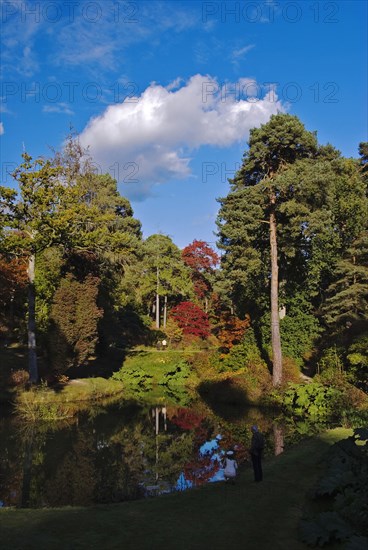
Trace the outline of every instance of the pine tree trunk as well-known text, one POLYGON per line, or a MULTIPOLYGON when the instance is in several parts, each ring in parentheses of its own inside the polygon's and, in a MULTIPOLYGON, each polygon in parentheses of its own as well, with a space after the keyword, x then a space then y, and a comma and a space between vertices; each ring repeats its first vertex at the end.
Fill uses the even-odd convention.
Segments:
POLYGON ((163 326, 164 330, 166 328, 167 320, 167 297, 165 294, 164 301, 164 311, 163 322, 163 326))
POLYGON ((36 330, 35 307, 35 255, 33 254, 29 257, 28 268, 28 342, 29 364, 30 383, 38 383, 38 371, 36 349, 36 330))
POLYGON ((157 266, 156 275, 156 328, 159 329, 160 327, 160 307, 159 288, 159 269, 157 266))
POLYGON ((278 292, 278 268, 277 245, 276 220, 274 206, 277 198, 273 195, 271 198, 271 204, 273 207, 270 216, 270 237, 271 259, 271 328, 272 344, 273 366, 273 385, 277 386, 281 384, 282 376, 282 356, 279 319, 278 292))

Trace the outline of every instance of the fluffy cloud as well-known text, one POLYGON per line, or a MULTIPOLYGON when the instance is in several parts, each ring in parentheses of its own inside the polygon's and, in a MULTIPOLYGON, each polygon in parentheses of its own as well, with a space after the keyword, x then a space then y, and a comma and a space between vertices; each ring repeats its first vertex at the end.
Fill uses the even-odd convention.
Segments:
POLYGON ((217 80, 208 76, 196 75, 180 86, 180 80, 166 87, 153 83, 138 97, 130 98, 122 103, 109 106, 101 115, 91 120, 81 134, 80 139, 83 146, 88 147, 95 161, 106 171, 111 172, 114 166, 114 174, 120 182, 129 183, 129 195, 133 198, 144 198, 155 184, 173 179, 184 178, 191 175, 190 162, 191 158, 201 146, 228 147, 239 141, 244 143, 248 137, 250 129, 266 122, 271 115, 284 110, 273 89, 261 96, 261 92, 255 93, 257 86, 255 82, 248 79, 241 79, 235 83, 219 84, 217 80))

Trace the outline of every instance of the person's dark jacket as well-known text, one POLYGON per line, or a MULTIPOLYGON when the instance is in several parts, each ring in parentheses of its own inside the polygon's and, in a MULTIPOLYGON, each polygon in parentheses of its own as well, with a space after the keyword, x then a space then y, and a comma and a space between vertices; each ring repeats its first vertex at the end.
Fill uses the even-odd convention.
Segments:
POLYGON ((250 453, 256 456, 261 456, 264 448, 264 436, 259 432, 255 432, 252 436, 251 442, 250 453))

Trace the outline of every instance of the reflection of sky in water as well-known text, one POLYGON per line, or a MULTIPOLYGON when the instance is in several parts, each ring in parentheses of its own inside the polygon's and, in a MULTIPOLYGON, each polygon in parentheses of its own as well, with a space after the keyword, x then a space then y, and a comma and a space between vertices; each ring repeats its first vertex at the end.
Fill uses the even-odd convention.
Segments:
MULTIPOLYGON (((199 450, 199 455, 203 457, 204 456, 210 456, 212 462, 217 461, 221 464, 223 458, 225 453, 222 449, 219 448, 219 442, 223 437, 219 434, 213 439, 204 443, 199 450)), ((186 478, 182 471, 177 481, 175 486, 176 490, 181 491, 194 487, 194 483, 186 478)), ((212 482, 222 481, 225 479, 224 474, 224 469, 220 467, 212 477, 207 481, 212 482)))

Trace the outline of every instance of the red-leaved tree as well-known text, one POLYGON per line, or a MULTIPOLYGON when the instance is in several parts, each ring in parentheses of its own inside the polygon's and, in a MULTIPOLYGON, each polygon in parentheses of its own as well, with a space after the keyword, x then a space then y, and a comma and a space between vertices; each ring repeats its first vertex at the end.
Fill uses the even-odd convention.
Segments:
POLYGON ((199 300, 208 299, 212 290, 211 275, 219 262, 219 257, 216 253, 206 242, 195 240, 182 250, 182 258, 184 262, 192 271, 191 275, 196 295, 199 300))
POLYGON ((185 335, 191 335, 200 337, 204 339, 208 337, 210 333, 210 326, 208 316, 200 307, 189 301, 182 302, 171 310, 170 315, 182 330, 185 335))

